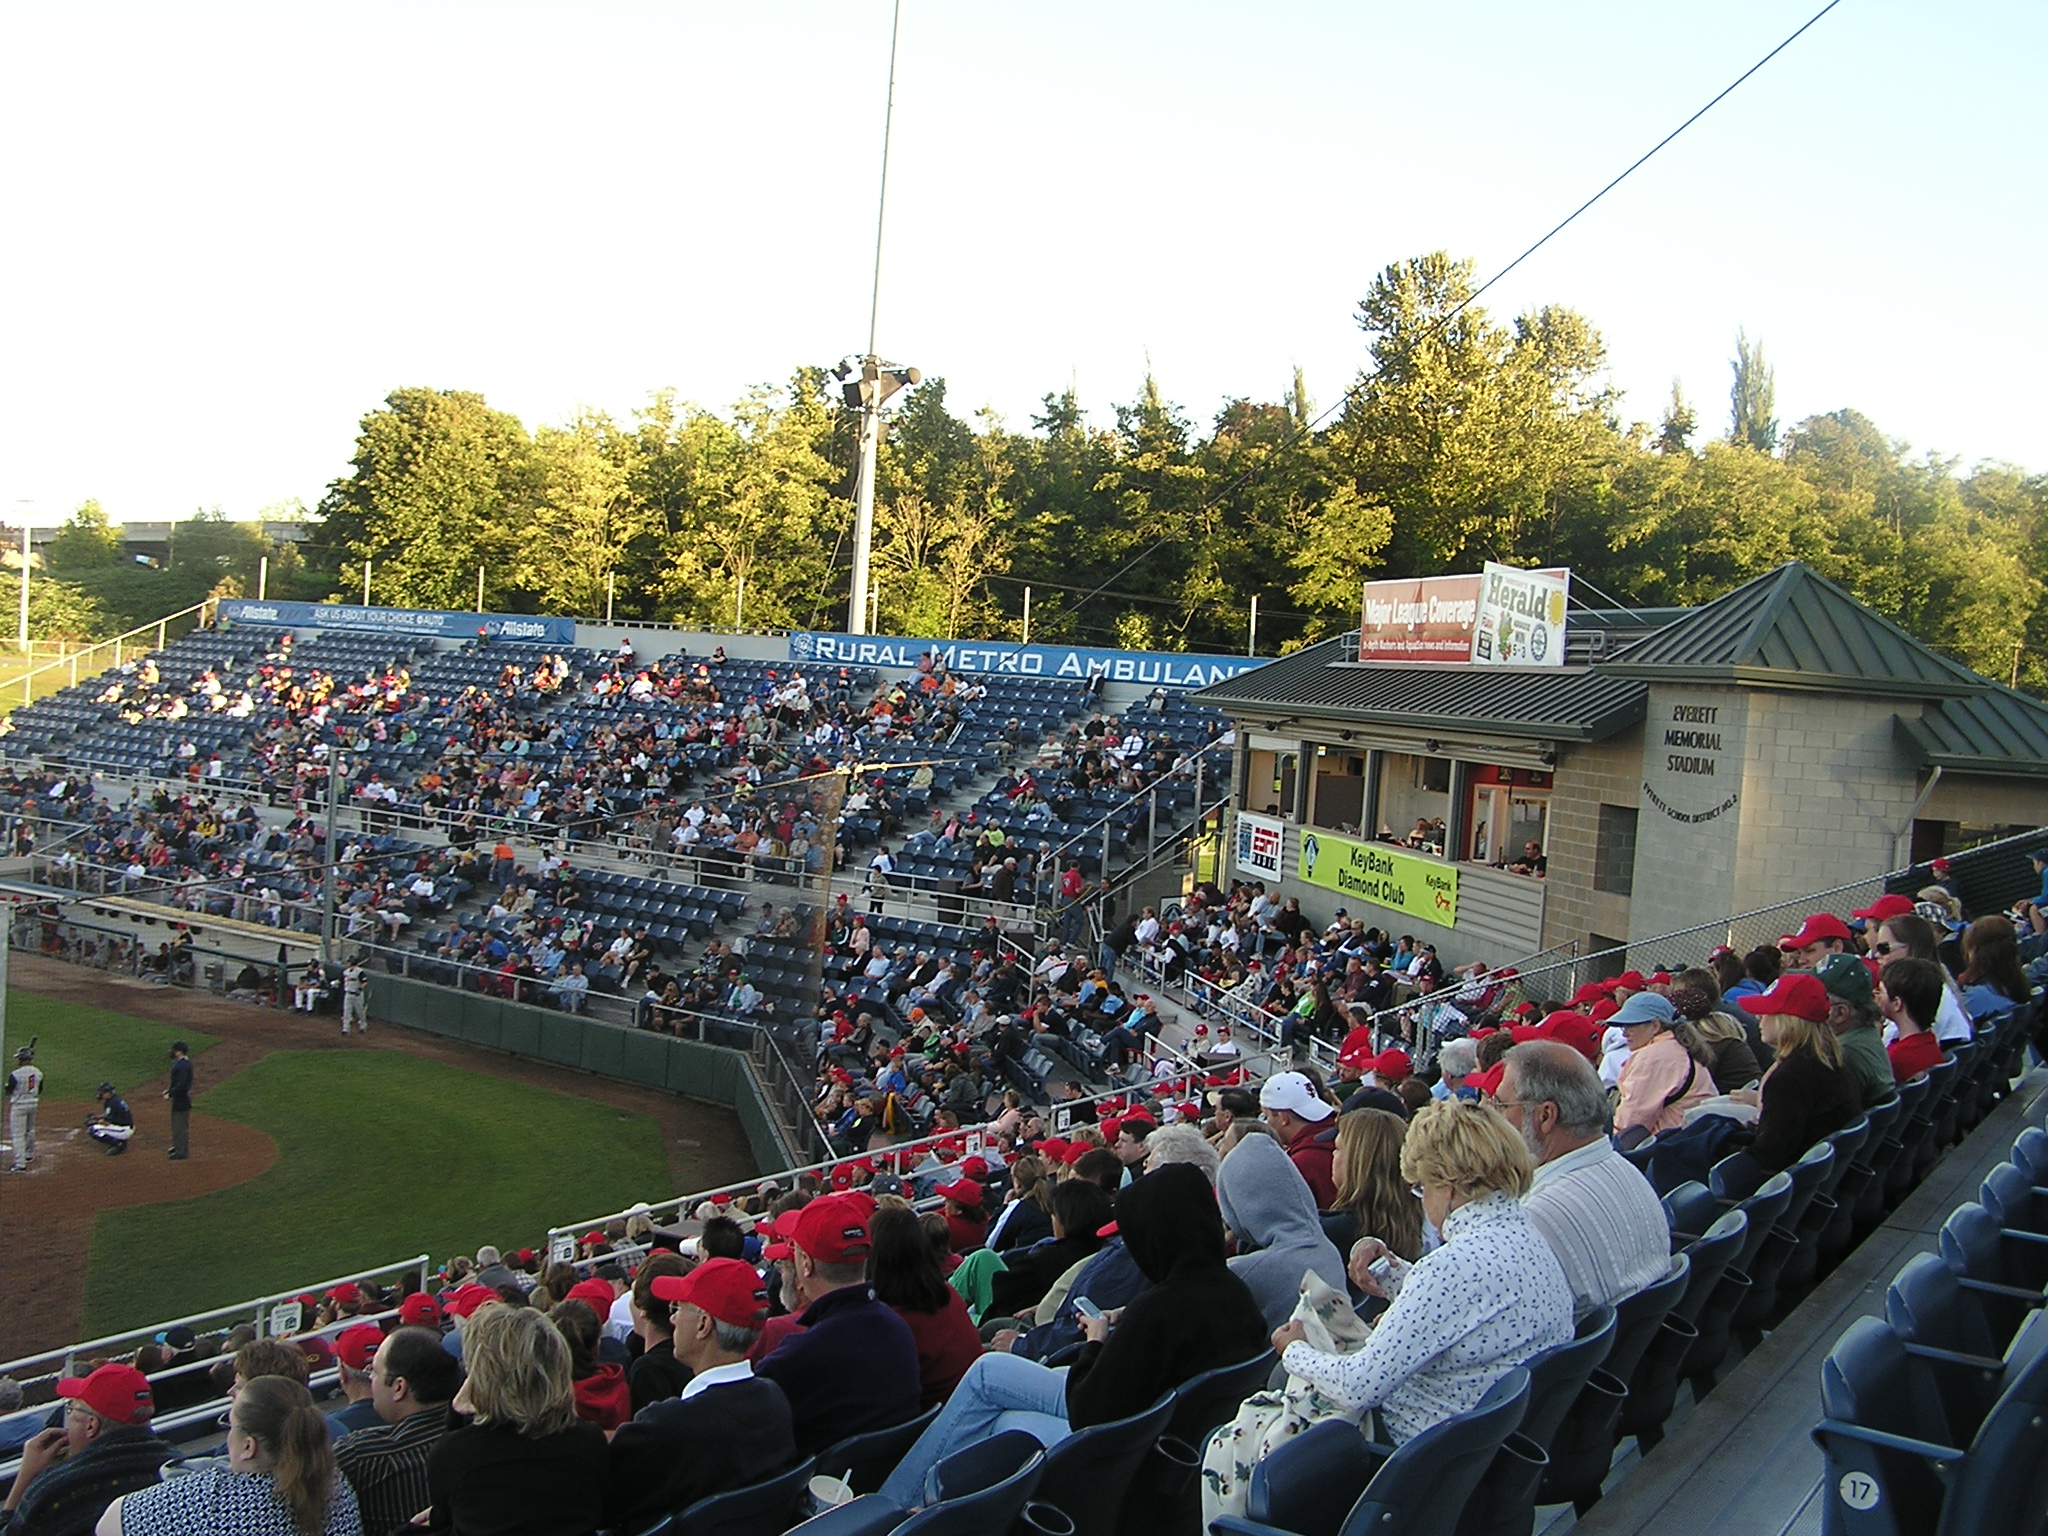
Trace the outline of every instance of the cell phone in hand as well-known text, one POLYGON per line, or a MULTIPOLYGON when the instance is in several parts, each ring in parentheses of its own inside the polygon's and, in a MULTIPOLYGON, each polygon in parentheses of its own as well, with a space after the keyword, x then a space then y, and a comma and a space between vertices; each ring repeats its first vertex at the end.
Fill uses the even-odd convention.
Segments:
POLYGON ((1081 1296, 1074 1299, 1075 1310, 1084 1317, 1097 1318, 1104 1316, 1103 1311, 1086 1296, 1081 1296))
POLYGON ((1374 1261, 1367 1266, 1369 1272, 1383 1285, 1389 1283, 1393 1270, 1392 1255, 1386 1255, 1374 1261))

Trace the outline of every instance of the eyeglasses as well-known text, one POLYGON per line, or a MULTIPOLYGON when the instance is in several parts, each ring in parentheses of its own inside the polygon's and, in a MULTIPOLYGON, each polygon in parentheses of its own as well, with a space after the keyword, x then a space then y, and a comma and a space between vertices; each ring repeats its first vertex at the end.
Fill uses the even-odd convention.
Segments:
POLYGON ((1411 1194, 1420 1201, 1426 1198, 1426 1191, 1424 1186, 1420 1184, 1411 1185, 1411 1194))
POLYGON ((1892 953, 1900 947, 1887 942, 1881 942, 1871 945, 1870 952, 1875 955, 1887 955, 1892 953))

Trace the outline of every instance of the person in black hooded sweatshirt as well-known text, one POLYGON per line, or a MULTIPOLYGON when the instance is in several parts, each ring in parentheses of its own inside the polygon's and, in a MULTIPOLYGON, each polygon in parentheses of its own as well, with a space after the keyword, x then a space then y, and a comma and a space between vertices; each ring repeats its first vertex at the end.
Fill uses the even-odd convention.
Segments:
POLYGON ((1169 1164, 1131 1183, 1115 1199, 1116 1225, 1128 1252, 1149 1283, 1119 1314, 1085 1320, 1086 1341, 1071 1367, 1050 1368, 1001 1352, 984 1355, 970 1368, 943 1409, 879 1490, 905 1509, 920 1504, 928 1470, 947 1455, 996 1433, 1021 1428, 1049 1447, 1076 1430, 1129 1417, 1205 1370, 1253 1359, 1266 1349, 1268 1329, 1250 1289, 1226 1267, 1224 1226, 1209 1181, 1190 1164, 1169 1164))

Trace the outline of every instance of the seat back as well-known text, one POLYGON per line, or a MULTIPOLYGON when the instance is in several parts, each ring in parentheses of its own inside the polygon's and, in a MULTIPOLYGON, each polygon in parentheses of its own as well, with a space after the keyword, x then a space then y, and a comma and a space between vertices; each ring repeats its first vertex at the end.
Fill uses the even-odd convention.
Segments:
POLYGON ((923 1495, 929 1503, 957 1500, 980 1492, 1009 1479, 1036 1456, 1042 1458, 1043 1448, 1034 1436, 1020 1430, 1008 1430, 969 1445, 938 1461, 927 1474, 923 1495))
POLYGON ((1697 1181, 1687 1181, 1663 1196, 1662 1203, 1672 1233, 1675 1246, 1682 1246, 1681 1236, 1692 1237, 1704 1232, 1720 1213, 1722 1204, 1707 1186, 1697 1181))
POLYGON ((1326 1533, 1338 1531, 1382 1464, 1358 1427, 1341 1420, 1326 1420, 1281 1443, 1255 1464, 1246 1495, 1246 1518, 1262 1525, 1292 1532, 1326 1533))
POLYGON ((2036 1125, 2024 1130, 2014 1143, 2010 1159, 2034 1185, 2048 1185, 2048 1130, 2036 1125))
POLYGON ((1690 1269, 1684 1293, 1672 1308, 1672 1315, 1694 1324, 1722 1277, 1746 1242, 1749 1224, 1747 1215, 1740 1207, 1724 1212, 1683 1250, 1689 1261, 1690 1269))
POLYGON ((1215 1368, 1192 1378, 1175 1390, 1167 1433, 1187 1445, 1199 1447, 1213 1430, 1231 1418, 1245 1398, 1263 1388, 1278 1358, 1270 1349, 1255 1358, 1236 1365, 1215 1368))
POLYGON ((940 1404, 904 1424, 847 1438, 818 1454, 816 1473, 842 1479, 857 1495, 875 1492, 940 1411, 940 1404))
POLYGON ((1751 1269, 1767 1235, 1781 1219, 1792 1197, 1792 1182, 1789 1175, 1782 1172, 1772 1176, 1738 1203, 1748 1222, 1748 1232, 1732 1266, 1747 1272, 1751 1269))
POLYGON ((2048 1351, 2017 1370, 1970 1445, 1968 1457, 1953 1478, 1943 1513, 1942 1534, 2039 1531, 2048 1515, 2048 1351))
POLYGON ((1158 1437, 1156 1452, 1142 1462, 1129 1482, 1117 1528, 1134 1536, 1152 1529, 1173 1511, 1175 1525, 1199 1524, 1199 1502, 1196 1490, 1202 1448, 1211 1432, 1232 1418, 1244 1399, 1264 1388, 1278 1359, 1269 1349, 1258 1356, 1235 1365, 1214 1368, 1183 1383, 1173 1394, 1173 1408, 1164 1433, 1158 1437))
POLYGON ((2037 1195, 2035 1185, 2012 1162, 2005 1162, 1994 1167, 1984 1180, 1979 1199, 1992 1217, 2003 1227, 2025 1232, 2048 1232, 2048 1200, 2037 1195))
POLYGON ((1458 1536, 1526 1536, 1531 1528, 1537 1490, 1559 1427, 1612 1347, 1617 1318, 1613 1306, 1600 1306, 1578 1322, 1573 1341, 1544 1350, 1525 1364, 1530 1380, 1528 1401, 1518 1430, 1497 1453, 1468 1500, 1457 1528, 1458 1536))
POLYGON ((1139 1465, 1156 1444, 1175 1410, 1174 1394, 1168 1393, 1140 1414, 1077 1431, 1049 1449, 1034 1498, 1039 1502, 1054 1505, 1072 1521, 1077 1536, 1108 1536, 1115 1530, 1125 1494, 1139 1465))
POLYGON ((1827 1463, 1822 1482, 1823 1530, 1850 1536, 1880 1533, 1889 1536, 1936 1532, 1944 1498, 1943 1482, 1930 1461, 1909 1447, 1922 1444, 1912 1412, 1912 1384, 1905 1344, 1886 1323, 1866 1316, 1855 1320, 1837 1341, 1822 1365, 1821 1384, 1823 1420, 1813 1433, 1827 1463), (1857 1430, 1895 1438, 1908 1444, 1886 1443, 1859 1435, 1857 1430))
POLYGON ((1458 1414, 1412 1437, 1381 1465, 1340 1528, 1342 1536, 1452 1536, 1475 1487, 1525 1412, 1529 1388, 1529 1372, 1519 1366, 1502 1376, 1470 1412, 1458 1414))
MULTIPOLYGON (((1014 1437, 1029 1442, 1030 1454, 1017 1462, 1016 1457, 1021 1447, 1005 1446, 1000 1454, 977 1459, 975 1470, 985 1474, 1006 1460, 1015 1463, 1010 1474, 975 1490, 934 1503, 895 1528, 898 1536, 997 1536, 1008 1531, 1033 1495, 1044 1465, 1045 1454, 1032 1437, 1019 1431, 1008 1431, 968 1450, 977 1453, 1014 1437)), ((957 1474, 950 1480, 956 1484, 963 1479, 957 1474)))
POLYGON ((1690 1273, 1690 1259, 1683 1253, 1672 1256, 1665 1277, 1622 1299, 1616 1306, 1617 1315, 1615 1341, 1601 1368, 1625 1382, 1630 1380, 1641 1357, 1668 1314, 1684 1292, 1690 1273))
POLYGON ((669 1536, 780 1536, 805 1512, 798 1504, 805 1495, 816 1463, 808 1458, 785 1473, 759 1483, 706 1498, 687 1507, 674 1515, 669 1536))

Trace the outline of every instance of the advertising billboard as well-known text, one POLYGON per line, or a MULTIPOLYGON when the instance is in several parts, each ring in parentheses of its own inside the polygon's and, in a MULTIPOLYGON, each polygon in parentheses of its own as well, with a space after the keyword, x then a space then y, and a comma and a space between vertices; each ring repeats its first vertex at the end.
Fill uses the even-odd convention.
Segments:
POLYGON ((1303 832, 1298 858, 1299 879, 1347 897, 1365 900, 1447 928, 1456 926, 1459 872, 1455 866, 1417 856, 1381 843, 1364 842, 1320 830, 1303 832))
POLYGON ((1363 592, 1358 660, 1362 662, 1479 665, 1562 666, 1570 571, 1559 568, 1532 572, 1488 561, 1479 575, 1459 575, 1367 582, 1363 592))
POLYGON ((1240 873, 1276 881, 1281 877, 1284 823, 1276 818, 1240 811, 1234 816, 1235 864, 1240 873))

